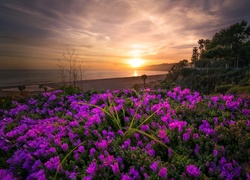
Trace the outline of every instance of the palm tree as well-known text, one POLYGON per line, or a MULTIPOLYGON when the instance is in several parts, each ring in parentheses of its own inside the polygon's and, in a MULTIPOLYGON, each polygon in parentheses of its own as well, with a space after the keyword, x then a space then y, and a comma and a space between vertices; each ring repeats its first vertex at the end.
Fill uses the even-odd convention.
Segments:
POLYGON ((145 82, 147 78, 147 75, 145 74, 144 73, 141 77, 142 81, 143 79, 144 85, 144 89, 146 86, 146 82, 145 82))
POLYGON ((25 85, 19 85, 18 88, 20 92, 21 96, 22 94, 22 93, 26 87, 25 85))
POLYGON ((41 90, 44 89, 45 86, 42 84, 40 84, 39 86, 39 90, 40 88, 41 90))

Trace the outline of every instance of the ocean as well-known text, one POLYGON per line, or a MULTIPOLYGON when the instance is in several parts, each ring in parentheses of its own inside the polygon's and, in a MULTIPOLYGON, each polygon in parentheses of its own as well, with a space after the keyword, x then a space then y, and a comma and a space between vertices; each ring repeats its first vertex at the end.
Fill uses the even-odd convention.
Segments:
MULTIPOLYGON (((6 87, 22 85, 42 84, 51 83, 62 82, 62 80, 60 74, 58 70, 14 70, 16 71, 8 70, 0 70, 0 87, 6 87)), ((144 74, 149 75, 156 75, 167 74, 167 71, 154 71, 132 70, 123 70, 119 71, 109 70, 100 70, 102 71, 94 70, 87 70, 83 75, 83 80, 103 79, 112 78, 131 77, 140 76, 144 74)))

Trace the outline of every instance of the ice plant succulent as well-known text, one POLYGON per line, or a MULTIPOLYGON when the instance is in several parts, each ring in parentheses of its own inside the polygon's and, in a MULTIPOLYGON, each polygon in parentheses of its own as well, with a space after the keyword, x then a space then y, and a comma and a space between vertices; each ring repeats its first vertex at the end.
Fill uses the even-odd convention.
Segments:
POLYGON ((200 169, 195 166, 196 165, 191 164, 189 165, 187 165, 186 168, 186 172, 187 172, 189 176, 193 177, 197 177, 197 179, 200 175, 200 169))
POLYGON ((100 92, 94 91, 80 92, 76 94, 70 94, 61 90, 42 93, 29 98, 15 101, 6 109, 0 109, 0 153, 0 180, 4 177, 11 179, 98 179, 105 177, 112 179, 170 179, 193 178, 200 179, 204 177, 211 178, 218 177, 222 179, 246 179, 250 176, 245 164, 249 164, 249 152, 245 150, 249 148, 250 126, 249 99, 239 98, 234 95, 201 96, 199 92, 193 92, 188 89, 177 87, 170 91, 163 89, 148 89, 138 92, 131 90, 104 91, 100 92))

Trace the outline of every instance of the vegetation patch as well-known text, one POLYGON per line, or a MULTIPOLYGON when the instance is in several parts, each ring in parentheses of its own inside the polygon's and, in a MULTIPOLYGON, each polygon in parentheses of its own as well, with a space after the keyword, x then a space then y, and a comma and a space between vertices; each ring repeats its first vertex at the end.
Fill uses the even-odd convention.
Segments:
POLYGON ((91 90, 85 92, 68 88, 51 92, 44 92, 39 95, 17 101, 12 101, 12 105, 0 110, 0 131, 1 135, 0 144, 0 179, 6 178, 13 179, 140 179, 243 179, 249 178, 250 134, 250 103, 249 98, 239 97, 232 95, 203 96, 198 92, 193 92, 189 89, 183 89, 176 87, 171 90, 160 89, 127 90, 105 91, 99 92, 91 90))

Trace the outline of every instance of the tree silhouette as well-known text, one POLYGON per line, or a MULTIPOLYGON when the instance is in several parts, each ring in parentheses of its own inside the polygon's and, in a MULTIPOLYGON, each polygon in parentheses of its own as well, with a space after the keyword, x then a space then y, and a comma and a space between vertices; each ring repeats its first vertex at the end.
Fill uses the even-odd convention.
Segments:
POLYGON ((191 59, 191 63, 195 65, 193 66, 196 66, 196 61, 197 63, 200 53, 199 55, 198 48, 197 47, 193 47, 193 51, 191 59))
POLYGON ((21 95, 26 87, 25 85, 19 85, 18 88, 20 92, 21 95))
POLYGON ((143 79, 144 85, 144 89, 146 87, 146 83, 147 75, 145 74, 144 73, 141 77, 142 81, 143 79))
POLYGON ((237 68, 246 67, 250 65, 249 59, 250 49, 250 26, 248 26, 246 21, 242 21, 242 22, 234 24, 229 27, 218 32, 213 36, 212 40, 206 39, 207 40, 201 39, 198 41, 199 47, 199 54, 198 52, 198 48, 196 47, 193 48, 193 53, 191 59, 192 63, 196 66, 201 67, 206 67, 207 63, 211 63, 212 68, 218 68, 218 66, 226 68, 237 68))
POLYGON ((58 63, 57 66, 58 66, 61 78, 64 85, 65 87, 66 83, 66 78, 68 77, 69 83, 71 86, 72 84, 74 88, 76 88, 76 84, 80 79, 81 83, 83 79, 83 75, 87 69, 84 65, 83 62, 84 61, 79 61, 77 60, 78 56, 75 53, 76 50, 71 47, 67 48, 66 52, 63 52, 63 58, 65 59, 58 59, 58 63))

